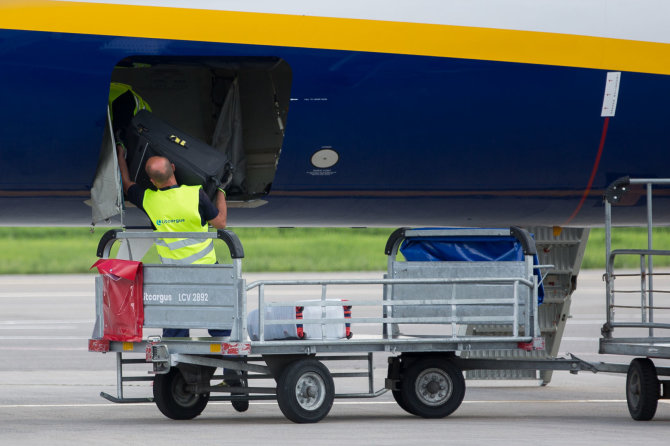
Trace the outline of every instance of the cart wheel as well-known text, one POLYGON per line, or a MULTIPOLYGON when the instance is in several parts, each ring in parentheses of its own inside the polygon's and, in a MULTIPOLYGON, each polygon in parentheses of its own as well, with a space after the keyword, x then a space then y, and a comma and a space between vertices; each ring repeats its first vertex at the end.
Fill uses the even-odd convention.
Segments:
POLYGON ((413 415, 417 415, 416 413, 412 412, 405 402, 402 391, 399 391, 393 390, 392 393, 394 399, 398 405, 399 406, 404 410, 409 413, 413 415))
MULTIPOLYGON (((238 399, 240 400, 232 400, 231 403, 234 409, 238 412, 246 412, 249 408, 249 399, 243 399, 245 400, 238 399)), ((247 387, 247 380, 243 378, 237 381, 233 381, 228 385, 234 386, 247 387)), ((242 396, 247 397, 248 394, 240 393, 231 393, 231 396, 242 396)))
POLYGON ((291 363, 283 370, 279 378, 277 388, 277 400, 282 413, 290 420, 297 423, 316 423, 325 417, 329 412, 332 406, 334 398, 334 383, 329 371, 322 363, 315 359, 301 359, 291 363))
POLYGON ((174 367, 166 374, 155 375, 153 387, 154 400, 157 406, 162 413, 169 418, 177 420, 184 420, 194 418, 201 414, 208 402, 209 398, 209 393, 199 394, 194 394, 186 389, 186 382, 181 372, 174 367))
POLYGON ((249 408, 249 401, 247 400, 232 400, 231 402, 234 409, 238 412, 246 412, 249 408))
MULTIPOLYGON (((402 391, 398 390, 392 390, 391 392, 395 401, 402 409, 411 414, 414 415, 409 409, 405 403, 402 391)), ((393 365, 389 364, 388 369, 388 377, 392 377, 392 369, 393 365)))
POLYGON ((406 406, 406 410, 412 414, 426 418, 442 418, 448 416, 460 406, 465 394, 465 382, 461 370, 448 360, 436 358, 424 358, 409 366, 405 372, 401 385, 403 399, 406 406))
POLYGON ((632 360, 628 370, 626 384, 626 392, 628 407, 631 417, 636 420, 643 421, 651 420, 654 416, 656 411, 659 397, 659 382, 655 367, 652 361, 647 358, 636 358, 632 360))

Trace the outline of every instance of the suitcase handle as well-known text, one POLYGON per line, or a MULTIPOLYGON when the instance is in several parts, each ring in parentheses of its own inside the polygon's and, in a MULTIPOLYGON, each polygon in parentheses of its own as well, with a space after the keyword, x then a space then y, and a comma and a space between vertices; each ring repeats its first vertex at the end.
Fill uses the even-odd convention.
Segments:
POLYGON ((213 177, 209 177, 207 181, 205 187, 204 185, 206 195, 212 199, 214 199, 214 196, 218 187, 219 187, 221 183, 220 182, 217 178, 212 176, 213 177))
POLYGON ((167 137, 168 140, 180 146, 185 149, 187 149, 188 148, 187 141, 173 134, 167 137))
POLYGON ((233 174, 233 169, 229 162, 226 165, 226 170, 222 178, 220 179, 216 177, 212 176, 209 177, 204 187, 203 187, 207 196, 213 199, 217 189, 224 189, 232 182, 233 174))

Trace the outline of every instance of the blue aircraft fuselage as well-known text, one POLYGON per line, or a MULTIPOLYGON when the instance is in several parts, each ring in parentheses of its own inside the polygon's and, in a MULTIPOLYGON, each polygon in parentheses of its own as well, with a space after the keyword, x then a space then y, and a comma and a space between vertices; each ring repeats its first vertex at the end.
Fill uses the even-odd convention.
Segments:
MULTIPOLYGON (((667 177, 670 158, 669 110, 670 78, 666 75, 622 72, 615 115, 608 118, 601 115, 607 70, 453 58, 366 52, 10 30, 0 30, 0 167, 0 224, 87 224, 91 218, 82 202, 89 197, 107 117, 107 102, 111 72, 123 58, 143 56, 274 57, 285 60, 293 74, 285 136, 273 184, 263 206, 230 210, 230 225, 338 225, 353 226, 526 224, 588 226, 602 223, 602 194, 607 185, 620 176, 667 177), (329 169, 319 169, 310 163, 311 155, 325 147, 337 151, 340 160, 329 169)), ((660 219, 670 222, 670 210, 662 204, 656 208, 660 219)), ((643 212, 630 211, 628 222, 643 222, 643 212)))

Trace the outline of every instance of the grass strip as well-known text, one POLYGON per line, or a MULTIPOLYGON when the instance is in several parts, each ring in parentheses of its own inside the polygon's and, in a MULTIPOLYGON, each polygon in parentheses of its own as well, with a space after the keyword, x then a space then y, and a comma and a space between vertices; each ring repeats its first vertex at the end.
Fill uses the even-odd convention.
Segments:
MULTIPOLYGON (((383 252, 386 241, 393 228, 236 228, 233 229, 242 241, 245 251, 243 270, 249 272, 346 271, 381 271, 386 269, 386 257, 383 252)), ((0 274, 52 274, 85 273, 97 259, 95 255, 98 242, 104 231, 99 230, 91 234, 87 228, 0 228, 0 274)), ((605 258, 604 229, 593 229, 589 238, 582 268, 604 270, 605 258)), ((617 228, 613 234, 613 248, 647 248, 646 228, 617 228)), ((659 250, 670 246, 670 228, 657 228, 654 234, 654 247, 659 250)), ((639 268, 639 257, 628 256, 617 261, 617 267, 639 268)), ((217 252, 222 262, 228 262, 227 248, 218 242, 217 252)), ((670 266, 670 258, 659 257, 653 261, 656 266, 670 266)), ((157 258, 154 252, 145 257, 145 261, 156 262, 157 258)))
MULTIPOLYGON (((584 257, 582 264, 582 269, 601 269, 604 273, 606 259, 605 248, 605 233, 604 229, 597 228, 591 230, 584 257)), ((648 244, 647 232, 647 228, 615 228, 612 232, 612 249, 647 249, 648 244)), ((659 227, 654 229, 653 238, 653 248, 659 250, 670 250, 670 227, 659 227)), ((615 268, 640 268, 640 260, 639 256, 619 256, 615 258, 615 268)), ((653 261, 655 266, 670 266, 670 257, 655 256, 653 261)))
MULTIPOLYGON (((243 271, 254 272, 328 271, 366 271, 386 269, 385 243, 393 229, 313 228, 234 228, 235 232, 241 240, 245 251, 243 271)), ((87 228, 0 228, 0 274, 54 274, 85 273, 97 259, 95 255, 98 243, 105 231, 98 230, 92 235, 87 228)), ((216 242, 217 254, 221 262, 228 262, 230 258, 224 243, 216 242)), ((150 263, 157 262, 156 250, 151 250, 143 260, 150 263)))

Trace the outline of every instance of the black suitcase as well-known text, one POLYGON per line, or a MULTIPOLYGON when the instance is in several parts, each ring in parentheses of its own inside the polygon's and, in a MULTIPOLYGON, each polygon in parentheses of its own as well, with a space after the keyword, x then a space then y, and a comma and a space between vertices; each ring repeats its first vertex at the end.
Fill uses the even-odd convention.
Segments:
POLYGON ((208 196, 213 200, 217 187, 225 187, 232 177, 231 166, 226 156, 212 147, 201 141, 172 126, 146 110, 140 110, 132 120, 130 132, 125 133, 127 138, 130 175, 132 180, 145 187, 153 186, 145 171, 145 164, 147 159, 152 156, 159 155, 168 158, 175 166, 175 176, 179 184, 190 185, 202 185, 208 196))

